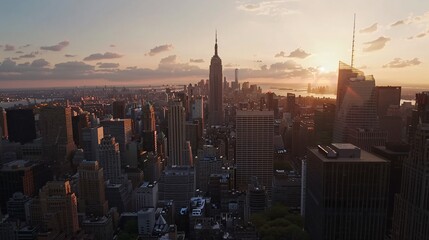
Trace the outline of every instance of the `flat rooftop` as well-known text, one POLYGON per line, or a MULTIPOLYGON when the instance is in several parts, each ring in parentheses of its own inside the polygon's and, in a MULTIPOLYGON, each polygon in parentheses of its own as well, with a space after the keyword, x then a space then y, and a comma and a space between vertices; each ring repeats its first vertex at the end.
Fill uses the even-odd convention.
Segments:
MULTIPOLYGON (((361 150, 359 158, 349 158, 345 157, 329 158, 325 155, 319 152, 320 151, 316 148, 310 148, 309 151, 311 152, 324 162, 354 162, 352 163, 361 162, 379 162, 381 163, 390 162, 386 160, 371 153, 361 150)), ((351 144, 355 149, 357 147, 351 144)), ((348 146, 343 146, 346 147, 348 146)))

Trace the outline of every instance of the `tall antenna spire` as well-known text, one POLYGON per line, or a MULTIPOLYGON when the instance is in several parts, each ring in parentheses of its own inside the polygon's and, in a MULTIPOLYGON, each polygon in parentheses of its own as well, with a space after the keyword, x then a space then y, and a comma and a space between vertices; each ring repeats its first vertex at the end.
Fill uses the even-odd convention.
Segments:
POLYGON ((355 32, 356 18, 356 14, 354 14, 354 18, 353 31, 352 48, 351 61, 351 66, 353 69, 354 61, 354 54, 355 38, 355 32))
POLYGON ((218 55, 218 51, 217 38, 217 28, 215 31, 215 55, 218 55))

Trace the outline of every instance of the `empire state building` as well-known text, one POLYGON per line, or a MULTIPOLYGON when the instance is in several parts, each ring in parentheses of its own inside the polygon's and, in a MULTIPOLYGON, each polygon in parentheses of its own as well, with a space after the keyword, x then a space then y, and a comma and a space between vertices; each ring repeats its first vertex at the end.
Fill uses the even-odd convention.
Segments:
POLYGON ((222 62, 218 54, 217 36, 216 34, 215 47, 215 54, 211 59, 209 81, 209 125, 222 125, 224 121, 223 98, 222 87, 223 89, 222 76, 222 62))

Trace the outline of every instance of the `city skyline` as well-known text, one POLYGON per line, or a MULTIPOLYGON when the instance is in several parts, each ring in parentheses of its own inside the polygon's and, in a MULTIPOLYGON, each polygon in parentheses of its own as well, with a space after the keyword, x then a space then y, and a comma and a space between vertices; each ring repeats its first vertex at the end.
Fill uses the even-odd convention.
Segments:
POLYGON ((209 63, 212 52, 215 28, 218 32, 219 54, 224 62, 224 74, 230 82, 234 80, 234 69, 239 68, 239 80, 289 85, 303 84, 336 86, 338 61, 350 62, 353 24, 353 13, 357 15, 354 66, 374 75, 378 85, 400 85, 426 88, 425 75, 427 75, 429 52, 423 51, 429 40, 429 4, 422 1, 410 1, 398 0, 393 2, 347 1, 342 7, 332 0, 322 1, 283 0, 273 1, 228 1, 204 2, 188 0, 179 2, 153 1, 104 1, 102 6, 99 2, 35 1, 18 2, 6 0, 0 4, 0 27, 3 33, 0 37, 0 82, 3 88, 60 87, 106 85, 140 85, 195 82, 209 77, 209 63))

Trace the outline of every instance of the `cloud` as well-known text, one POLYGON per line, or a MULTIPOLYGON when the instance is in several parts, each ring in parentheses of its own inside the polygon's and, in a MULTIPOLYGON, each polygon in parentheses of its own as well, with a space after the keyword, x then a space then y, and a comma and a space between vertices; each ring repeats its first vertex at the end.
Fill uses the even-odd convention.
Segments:
POLYGON ((429 23, 429 11, 427 12, 426 12, 421 15, 414 16, 410 16, 404 19, 399 20, 390 25, 392 27, 394 27, 407 24, 412 24, 425 23, 429 23))
POLYGON ((25 45, 18 47, 21 48, 26 48, 32 45, 28 44, 25 44, 25 45))
POLYGON ((275 55, 276 59, 278 57, 287 57, 286 53, 283 51, 280 52, 276 54, 275 55))
POLYGON ((225 65, 225 68, 235 68, 240 66, 241 65, 229 63, 225 65))
POLYGON ((380 50, 384 48, 386 44, 386 43, 390 41, 390 38, 383 37, 379 37, 378 39, 368 42, 366 42, 363 44, 368 46, 363 49, 364 52, 370 52, 380 50))
POLYGON ((99 53, 92 54, 88 56, 83 59, 85 61, 93 61, 97 60, 110 59, 121 58, 122 56, 122 55, 115 53, 107 52, 103 54, 99 53))
POLYGON ((414 58, 410 60, 404 60, 400 58, 395 58, 395 59, 388 63, 384 65, 383 64, 383 68, 401 68, 413 66, 421 64, 421 62, 418 58, 414 58))
POLYGON ((407 39, 413 39, 422 38, 428 35, 429 35, 429 30, 428 32, 424 32, 417 34, 418 35, 408 37, 407 39))
POLYGON ((98 62, 100 63, 97 63, 98 68, 102 68, 106 69, 113 68, 117 68, 119 67, 119 63, 104 63, 98 62))
POLYGON ((17 51, 14 53, 21 54, 25 52, 22 51, 17 51))
POLYGON ((204 63, 204 60, 202 59, 190 59, 190 62, 193 63, 204 63))
POLYGON ((301 66, 296 63, 296 62, 292 60, 289 60, 285 62, 278 62, 270 65, 270 69, 274 71, 279 71, 292 70, 301 68, 301 66))
POLYGON ((4 51, 15 51, 15 46, 8 44, 7 43, 4 47, 4 51))
POLYGON ((44 59, 39 59, 35 60, 31 63, 27 62, 26 63, 18 64, 14 61, 6 57, 0 64, 0 80, 29 79, 27 80, 38 79, 42 79, 50 70, 50 68, 44 68, 50 64, 44 59))
POLYGON ((299 48, 295 50, 290 53, 288 57, 295 58, 300 58, 302 59, 307 57, 311 55, 312 54, 310 54, 299 48))
POLYGON ((19 56, 20 59, 27 58, 35 58, 38 53, 37 51, 35 52, 31 52, 31 53, 19 56))
POLYGON ((360 30, 359 32, 362 33, 371 33, 377 31, 378 27, 378 23, 374 23, 374 24, 366 28, 360 30))
POLYGON ((72 58, 77 56, 75 55, 67 54, 63 55, 68 58, 72 58))
POLYGON ((44 59, 36 59, 38 60, 34 60, 31 65, 32 67, 41 68, 45 67, 50 65, 49 62, 48 62, 44 59))
POLYGON ((176 55, 170 55, 170 56, 163 58, 160 60, 160 64, 170 64, 175 62, 177 57, 176 55))
MULTIPOLYGON (((82 80, 101 79, 109 81, 162 80, 186 78, 189 79, 201 79, 207 77, 209 70, 200 68, 187 62, 181 62, 177 55, 170 55, 160 60, 157 68, 153 69, 131 66, 119 69, 116 63, 99 63, 91 65, 81 61, 70 61, 56 64, 52 66, 45 60, 37 59, 30 63, 18 64, 14 61, 10 59, 4 59, 0 64, 0 81, 3 80, 11 81, 16 80, 56 80, 60 81, 67 80, 82 80), (102 68, 108 66, 112 68, 102 68)), ((277 62, 270 65, 264 65, 257 69, 249 68, 240 68, 240 79, 272 79, 287 80, 301 82, 305 79, 313 81, 315 72, 314 68, 305 68, 292 60, 288 60, 283 62, 277 62)), ((233 76, 235 67, 226 67, 224 70, 226 76, 233 76)), ((332 79, 335 79, 335 75, 332 79)))
POLYGON ((111 44, 110 47, 114 47, 113 48, 117 46, 115 44, 111 44))
POLYGON ((69 41, 62 41, 55 45, 49 46, 44 46, 40 47, 41 50, 56 51, 60 51, 69 45, 69 41))
POLYGON ((405 20, 399 20, 394 23, 389 26, 393 27, 400 26, 400 25, 404 25, 405 24, 405 20))
POLYGON ((285 15, 300 13, 296 10, 291 9, 288 5, 288 1, 286 0, 266 0, 258 3, 250 3, 238 2, 237 8, 238 10, 247 12, 252 13, 258 15, 268 15, 272 16, 285 15))
POLYGON ((163 45, 157 46, 151 49, 150 50, 149 52, 144 55, 154 56, 162 52, 164 52, 169 51, 173 49, 173 45, 171 44, 167 44, 163 45))

